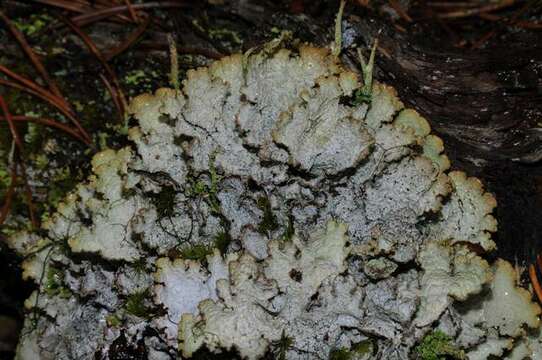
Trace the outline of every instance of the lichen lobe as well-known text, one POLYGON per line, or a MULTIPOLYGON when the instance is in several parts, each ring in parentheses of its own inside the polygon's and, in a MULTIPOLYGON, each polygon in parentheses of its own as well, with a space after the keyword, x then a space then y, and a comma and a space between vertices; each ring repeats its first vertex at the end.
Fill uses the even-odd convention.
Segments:
POLYGON ((112 344, 121 337, 134 347, 143 346, 151 359, 174 358, 178 351, 188 358, 203 348, 214 353, 233 351, 250 360, 281 352, 288 359, 325 359, 341 354, 364 359, 405 359, 418 357, 416 346, 437 327, 457 352, 475 358, 481 354, 521 354, 536 345, 532 337, 525 337, 524 327, 537 328, 539 308, 531 302, 529 292, 516 286, 510 265, 501 260, 491 265, 482 254, 496 247, 490 236, 497 228, 492 212, 497 203, 478 181, 450 168, 441 139, 432 134, 428 122, 414 110, 406 109, 392 88, 375 82, 369 103, 354 101, 354 94, 362 86, 356 73, 348 70, 327 50, 304 45, 297 48, 228 56, 206 68, 190 70, 181 90, 159 89, 154 95, 144 94, 134 99, 129 110, 139 124, 127 132, 134 145, 118 150, 107 150, 93 157, 93 174, 61 203, 44 228, 44 236, 21 234, 10 239, 11 246, 26 257, 24 276, 39 283, 39 289, 27 303, 30 312, 25 327, 28 333, 17 350, 19 359, 111 358, 112 344), (51 292, 40 279, 41 270, 57 273, 51 292), (81 339, 85 333, 95 352, 64 339, 81 339), (526 310, 515 316, 496 316, 513 305, 526 310), (504 291, 513 294, 497 303, 491 296, 504 291), (370 350, 358 355, 359 344, 371 344, 370 350), (67 324, 61 332, 56 324, 67 324), (85 324, 74 326, 83 317, 85 324))

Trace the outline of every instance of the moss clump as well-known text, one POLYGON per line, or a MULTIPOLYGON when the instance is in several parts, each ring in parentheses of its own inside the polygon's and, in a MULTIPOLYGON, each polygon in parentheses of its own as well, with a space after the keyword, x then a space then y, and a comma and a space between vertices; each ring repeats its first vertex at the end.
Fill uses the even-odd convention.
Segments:
POLYGON ((351 360, 353 356, 353 354, 350 350, 343 348, 339 349, 336 349, 331 351, 329 356, 329 360, 351 360))
POLYGON ((257 202, 258 208, 263 212, 263 216, 261 221, 258 225, 257 229, 259 233, 266 235, 275 230, 279 227, 279 225, 275 216, 272 211, 270 202, 267 197, 260 197, 257 202))
POLYGON ((52 296, 59 296, 62 298, 69 298, 71 295, 71 291, 63 285, 64 278, 64 274, 62 270, 54 267, 50 266, 47 272, 44 286, 44 290, 47 295, 52 296))
POLYGON ((133 262, 132 265, 133 270, 140 274, 144 274, 147 270, 147 259, 143 257, 141 257, 141 258, 133 262))
POLYGON ((282 240, 285 241, 290 241, 295 234, 295 229, 293 221, 293 218, 290 214, 288 217, 288 223, 286 228, 282 236, 282 240))
POLYGON ((289 349, 292 347, 294 340, 292 337, 286 335, 284 328, 283 330, 280 339, 272 343, 273 347, 272 353, 276 359, 281 360, 285 360, 287 359, 286 355, 289 349))
POLYGON ((153 314, 153 310, 146 304, 146 300, 150 295, 149 289, 144 289, 146 290, 139 291, 133 294, 129 295, 125 303, 124 308, 126 312, 132 315, 142 318, 150 318, 153 314))
POLYGON ((53 18, 47 14, 32 14, 29 19, 18 19, 13 22, 16 28, 20 31, 24 33, 25 35, 30 36, 37 33, 47 26, 48 24, 52 22, 53 18))
POLYGON ((204 199, 210 207, 213 214, 218 215, 220 214, 220 202, 217 196, 218 192, 218 185, 222 178, 217 172, 214 163, 216 157, 216 153, 209 156, 209 183, 201 180, 196 181, 192 180, 192 184, 188 189, 188 195, 192 197, 199 197, 204 199))
POLYGON ((374 345, 373 340, 369 339, 360 342, 352 346, 352 350, 351 351, 359 355, 365 355, 374 353, 374 345))
POLYGON ((158 218, 162 219, 166 217, 170 217, 174 215, 175 207, 175 202, 176 190, 171 186, 163 186, 158 194, 152 195, 152 201, 156 208, 158 214, 158 218))
POLYGON ((421 360, 445 360, 450 358, 457 359, 467 359, 464 351, 460 349, 452 343, 452 338, 439 330, 435 330, 424 337, 421 343, 416 348, 416 352, 421 360))
POLYGON ((120 316, 116 314, 111 314, 106 317, 106 319, 108 326, 115 327, 119 327, 121 324, 122 326, 122 320, 120 316))
POLYGON ((180 251, 180 256, 184 259, 199 261, 204 261, 208 255, 212 255, 213 251, 213 247, 208 245, 200 244, 195 245, 183 248, 180 251))
POLYGON ((218 249, 219 250, 221 254, 225 254, 229 245, 232 241, 231 237, 228 232, 224 231, 222 231, 217 234, 214 239, 214 247, 218 249))
POLYGON ((349 350, 345 348, 336 349, 331 351, 329 358, 331 360, 351 360, 355 359, 362 358, 366 355, 372 354, 374 351, 374 345, 372 339, 367 339, 351 346, 353 347, 349 350))
POLYGON ((218 249, 221 254, 225 254, 229 245, 231 242, 231 237, 227 231, 222 231, 215 235, 212 244, 200 244, 185 246, 181 247, 178 251, 178 256, 184 259, 199 261, 206 261, 207 256, 213 255, 214 249, 218 249))

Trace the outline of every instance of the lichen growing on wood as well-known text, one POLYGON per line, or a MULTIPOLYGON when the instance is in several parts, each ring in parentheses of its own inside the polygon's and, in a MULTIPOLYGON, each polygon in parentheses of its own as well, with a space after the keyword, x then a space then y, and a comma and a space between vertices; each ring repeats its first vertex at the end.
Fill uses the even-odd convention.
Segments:
POLYGON ((226 57, 210 66, 189 71, 181 90, 163 89, 136 97, 129 108, 137 124, 127 132, 132 145, 118 150, 108 149, 93 157, 93 175, 59 203, 57 212, 50 217, 39 234, 17 234, 8 241, 25 259, 23 276, 36 282, 39 288, 26 303, 29 313, 18 350, 18 359, 109 359, 117 338, 142 349, 152 359, 198 356, 202 352, 218 354, 236 353, 251 360, 273 355, 283 359, 327 359, 333 357, 359 359, 414 359, 432 334, 445 334, 446 345, 471 359, 492 355, 523 354, 534 346, 540 308, 531 302, 529 293, 516 285, 514 269, 503 260, 491 265, 482 254, 496 247, 490 235, 497 229, 491 213, 496 203, 479 181, 456 171, 450 172, 442 141, 432 133, 428 122, 414 110, 406 109, 391 87, 373 82, 370 99, 353 101, 364 85, 357 73, 347 69, 326 49, 303 45, 288 50, 275 43, 262 51, 226 57), (517 315, 501 315, 511 306, 522 306, 517 315), (525 329, 533 328, 528 338, 525 329))

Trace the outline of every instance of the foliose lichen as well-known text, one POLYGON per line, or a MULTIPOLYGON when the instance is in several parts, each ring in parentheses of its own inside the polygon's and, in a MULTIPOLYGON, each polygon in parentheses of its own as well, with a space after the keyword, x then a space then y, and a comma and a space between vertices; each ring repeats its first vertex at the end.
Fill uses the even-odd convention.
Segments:
POLYGON ((483 257, 496 246, 491 237, 497 226, 491 213, 497 203, 479 181, 451 168, 441 140, 432 133, 428 122, 414 110, 406 109, 392 88, 374 81, 368 99, 353 101, 364 87, 357 72, 347 70, 329 50, 305 45, 286 50, 277 41, 263 50, 227 56, 208 67, 189 70, 181 90, 165 89, 135 97, 129 109, 137 124, 127 132, 132 145, 121 149, 105 149, 92 160, 93 174, 59 203, 39 234, 19 233, 9 239, 10 246, 25 257, 23 277, 35 281, 38 288, 26 303, 29 313, 17 352, 18 359, 114 359, 117 339, 143 350, 150 359, 188 358, 204 352, 215 354, 237 353, 250 360, 272 355, 281 359, 411 359, 433 350, 434 356, 453 355, 482 360, 491 355, 512 358, 539 352, 539 307, 532 302, 530 293, 516 284, 516 270, 502 259, 492 264, 483 257))

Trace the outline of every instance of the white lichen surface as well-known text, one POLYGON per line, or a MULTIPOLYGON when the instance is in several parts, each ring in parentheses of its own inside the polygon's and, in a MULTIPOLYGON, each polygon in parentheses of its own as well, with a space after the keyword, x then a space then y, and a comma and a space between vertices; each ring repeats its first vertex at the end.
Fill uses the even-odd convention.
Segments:
POLYGON ((243 358, 326 359, 336 353, 364 359, 416 359, 416 347, 431 330, 440 329, 448 335, 451 343, 473 359, 491 355, 513 358, 540 353, 538 307, 531 302, 529 291, 518 288, 513 267, 501 260, 489 265, 483 254, 496 248, 491 236, 497 225, 491 214, 497 202, 477 180, 457 171, 449 172, 450 164, 441 139, 432 134, 428 121, 415 111, 404 107, 393 88, 375 82, 369 102, 358 97, 361 76, 345 67, 327 50, 306 45, 284 50, 277 41, 263 50, 228 56, 207 67, 189 70, 181 90, 165 89, 135 97, 129 109, 137 125, 127 131, 131 146, 95 154, 90 177, 63 200, 38 235, 23 233, 12 237, 8 244, 24 257, 23 276, 39 285, 27 303, 28 313, 17 355, 20 360, 114 359, 143 353, 150 359, 175 359, 181 352, 185 358, 206 353, 237 353, 243 358))
POLYGON ((424 272, 421 279, 421 295, 420 308, 417 315, 416 326, 426 326, 437 320, 447 307, 455 300, 465 301, 470 295, 480 293, 483 285, 490 281, 492 276, 488 263, 465 247, 460 246, 452 247, 446 244, 441 244, 430 241, 418 255, 418 260, 424 272))
POLYGON ((195 317, 191 314, 183 315, 180 326, 180 349, 185 356, 190 356, 203 345, 213 350, 236 348, 244 358, 257 359, 263 356, 272 344, 279 341, 284 334, 294 339, 291 346, 310 354, 316 358, 326 358, 341 334, 340 326, 356 326, 359 322, 362 293, 351 278, 342 278, 338 275, 345 270, 345 260, 349 252, 347 246, 346 225, 329 222, 323 232, 317 233, 305 243, 295 236, 291 242, 272 241, 269 245, 270 256, 260 264, 248 254, 229 264, 231 281, 219 280, 218 287, 219 301, 207 300, 199 304, 200 316, 195 317))

